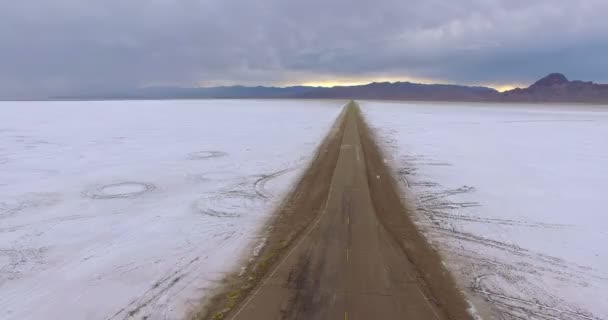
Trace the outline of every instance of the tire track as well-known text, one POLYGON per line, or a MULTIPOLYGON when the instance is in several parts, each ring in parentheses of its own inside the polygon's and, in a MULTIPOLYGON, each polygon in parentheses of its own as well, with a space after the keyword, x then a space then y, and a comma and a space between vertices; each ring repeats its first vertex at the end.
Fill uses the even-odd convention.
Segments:
POLYGON ((267 190, 266 186, 270 181, 298 168, 294 167, 276 171, 271 173, 251 176, 243 179, 235 184, 222 188, 216 192, 198 199, 193 204, 193 211, 206 215, 221 218, 235 218, 241 216, 242 209, 253 209, 258 207, 274 198, 273 194, 267 190))
MULTIPOLYGON (((449 259, 450 269, 454 268, 462 277, 471 293, 487 302, 498 319, 583 320, 601 320, 605 319, 582 308, 569 301, 565 301, 548 291, 547 284, 554 281, 575 288, 580 288, 598 285, 602 287, 608 284, 608 275, 601 270, 595 270, 581 264, 531 250, 514 244, 465 231, 463 226, 470 224, 471 228, 477 228, 472 224, 484 224, 490 226, 497 226, 551 229, 564 229, 585 232, 574 225, 515 219, 504 219, 473 214, 476 210, 470 208, 481 207, 482 203, 475 202, 475 187, 465 185, 455 188, 447 188, 434 181, 430 181, 420 173, 423 167, 450 165, 428 157, 419 155, 406 155, 396 160, 395 174, 406 188, 413 189, 417 200, 418 224, 449 259)), ((397 148, 397 143, 393 137, 384 141, 388 148, 397 148)), ((385 135, 386 130, 378 128, 385 135)))

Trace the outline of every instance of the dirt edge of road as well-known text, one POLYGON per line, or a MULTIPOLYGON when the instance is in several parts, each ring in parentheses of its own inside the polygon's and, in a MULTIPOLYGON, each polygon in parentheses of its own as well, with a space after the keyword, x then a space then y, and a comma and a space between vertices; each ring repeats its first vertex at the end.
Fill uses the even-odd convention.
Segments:
POLYGON ((469 306, 462 291, 458 287, 454 279, 444 266, 437 250, 429 244, 412 219, 412 212, 401 196, 402 192, 385 160, 381 149, 376 142, 375 134, 366 123, 357 104, 351 101, 344 109, 327 136, 318 149, 314 158, 300 180, 278 208, 273 216, 265 233, 266 243, 257 255, 251 256, 245 266, 245 271, 225 277, 223 285, 210 295, 198 312, 189 318, 196 320, 206 319, 219 320, 228 318, 253 292, 290 250, 308 229, 312 228, 312 222, 319 216, 327 201, 334 171, 339 157, 346 124, 346 114, 349 109, 356 114, 356 118, 372 203, 378 219, 389 236, 393 238, 406 258, 414 267, 416 281, 428 301, 435 306, 440 319, 462 320, 473 318, 467 311, 469 306))
POLYGON ((415 267, 419 281, 425 290, 425 294, 433 304, 434 303, 447 319, 468 319, 472 318, 467 310, 469 306, 464 295, 457 285, 455 280, 449 272, 443 265, 441 257, 437 250, 429 243, 415 224, 412 218, 412 213, 407 204, 403 202, 399 186, 386 162, 382 151, 376 141, 376 136, 364 119, 358 106, 355 104, 360 135, 366 165, 372 200, 378 218, 388 232, 401 247, 407 258, 415 267))
POLYGON ((344 107, 328 134, 318 148, 313 159, 293 189, 285 198, 273 215, 264 235, 266 239, 264 247, 255 255, 249 258, 244 267, 245 272, 235 273, 228 276, 223 280, 223 284, 204 301, 199 309, 188 318, 195 320, 201 320, 205 319, 218 320, 225 319, 228 314, 245 299, 270 270, 288 250, 320 213, 328 197, 332 174, 335 168, 340 151, 340 146, 344 132, 346 107, 344 107))

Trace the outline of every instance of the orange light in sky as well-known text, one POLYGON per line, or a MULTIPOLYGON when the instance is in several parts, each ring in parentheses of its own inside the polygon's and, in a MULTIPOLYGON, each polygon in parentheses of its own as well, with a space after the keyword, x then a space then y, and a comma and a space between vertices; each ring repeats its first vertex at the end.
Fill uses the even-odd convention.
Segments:
POLYGON ((332 78, 322 79, 314 81, 306 81, 298 85, 321 87, 348 86, 365 85, 374 82, 404 82, 406 81, 418 83, 434 83, 427 79, 423 79, 404 77, 387 77, 381 76, 379 77, 353 78, 332 78))
POLYGON ((503 84, 499 85, 485 85, 487 86, 495 89, 501 92, 502 92, 514 89, 518 87, 521 88, 527 87, 528 86, 517 84, 503 84))
MULTIPOLYGON (((340 86, 350 86, 365 85, 374 82, 408 82, 426 84, 449 84, 471 86, 483 86, 493 88, 501 92, 513 89, 517 87, 523 88, 528 86, 515 83, 492 84, 486 83, 459 83, 451 81, 445 81, 434 79, 415 78, 403 76, 387 76, 352 78, 337 78, 326 76, 327 77, 320 76, 318 80, 314 80, 299 82, 287 82, 275 84, 270 83, 261 85, 284 87, 293 86, 331 87, 340 86)), ((234 85, 238 84, 248 86, 255 86, 261 84, 255 83, 242 83, 230 81, 207 81, 203 82, 199 82, 198 85, 204 87, 208 87, 226 85, 234 85)))

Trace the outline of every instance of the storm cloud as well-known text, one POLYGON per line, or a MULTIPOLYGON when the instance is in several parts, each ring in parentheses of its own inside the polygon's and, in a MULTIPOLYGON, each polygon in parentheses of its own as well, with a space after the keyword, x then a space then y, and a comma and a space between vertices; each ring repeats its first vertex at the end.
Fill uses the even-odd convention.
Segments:
POLYGON ((374 79, 385 78, 486 85, 526 84, 550 72, 563 72, 571 78, 608 82, 608 21, 608 1, 602 0, 507 0, 400 0, 350 1, 228 0, 27 0, 7 1, 0 3, 0 98, 46 97, 56 95, 113 91, 156 85, 189 86, 225 84, 268 85, 294 84, 344 79, 374 79))

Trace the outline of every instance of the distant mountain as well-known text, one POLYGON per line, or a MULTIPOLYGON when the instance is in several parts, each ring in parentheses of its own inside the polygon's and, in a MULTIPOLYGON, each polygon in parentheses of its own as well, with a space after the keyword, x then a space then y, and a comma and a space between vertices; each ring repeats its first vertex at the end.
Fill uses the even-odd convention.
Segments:
POLYGON ((162 87, 149 87, 114 93, 90 94, 86 95, 57 97, 56 99, 79 100, 117 100, 124 99, 128 100, 135 99, 237 99, 256 98, 261 99, 270 98, 292 98, 292 97, 305 94, 311 91, 321 91, 329 88, 297 86, 283 88, 279 87, 270 87, 258 86, 254 87, 238 86, 222 86, 220 87, 198 88, 162 87))
POLYGON ((563 74, 557 73, 552 73, 536 82, 527 88, 523 89, 517 88, 500 94, 500 101, 527 102, 573 102, 596 103, 608 103, 608 84, 597 84, 592 82, 576 81, 569 81, 563 74))
POLYGON ((151 87, 119 93, 61 97, 56 99, 81 100, 154 99, 285 99, 295 98, 304 99, 362 99, 428 101, 533 102, 565 102, 608 103, 608 85, 579 81, 570 81, 563 74, 553 73, 536 82, 527 88, 522 89, 518 88, 501 93, 494 89, 486 87, 438 84, 423 84, 407 82, 385 82, 354 86, 318 87, 303 86, 281 87, 264 87, 228 86, 204 88, 151 87))
POLYGON ((474 87, 455 85, 431 84, 420 84, 407 82, 383 83, 371 83, 366 85, 326 87, 295 86, 289 87, 262 87, 229 86, 205 88, 150 87, 121 93, 84 95, 80 96, 57 97, 56 99, 79 100, 160 99, 235 99, 247 98, 270 99, 290 98, 307 99, 369 99, 392 100, 417 100, 440 101, 467 101, 490 100, 498 94, 496 90, 484 87, 474 87))
POLYGON ((414 100, 437 101, 467 101, 488 100, 497 95, 498 91, 485 87, 474 87, 455 85, 433 84, 422 84, 407 82, 383 82, 381 83, 371 83, 366 85, 333 87, 322 91, 310 91, 298 94, 294 97, 301 98, 326 98, 349 99, 367 99, 390 100, 414 100))

